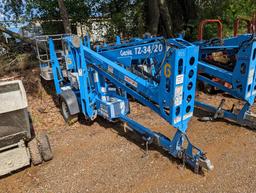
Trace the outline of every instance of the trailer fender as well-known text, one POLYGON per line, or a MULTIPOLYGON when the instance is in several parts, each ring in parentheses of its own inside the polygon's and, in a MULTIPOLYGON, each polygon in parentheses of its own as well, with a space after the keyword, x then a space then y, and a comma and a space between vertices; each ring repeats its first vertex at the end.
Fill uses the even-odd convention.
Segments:
POLYGON ((68 107, 69 111, 71 115, 74 115, 80 112, 80 111, 76 95, 75 94, 72 90, 64 90, 60 95, 60 100, 62 97, 66 103, 68 107))

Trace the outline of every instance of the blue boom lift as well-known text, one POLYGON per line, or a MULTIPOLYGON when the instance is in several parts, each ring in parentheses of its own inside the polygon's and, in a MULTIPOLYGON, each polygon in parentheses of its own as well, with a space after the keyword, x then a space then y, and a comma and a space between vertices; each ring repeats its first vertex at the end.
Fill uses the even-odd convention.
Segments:
POLYGON ((194 44, 199 45, 198 80, 204 83, 204 85, 211 86, 212 90, 216 88, 223 91, 240 100, 244 101, 243 107, 238 111, 234 112, 234 106, 229 110, 224 110, 223 107, 225 100, 223 99, 218 107, 213 106, 199 101, 195 101, 195 105, 210 112, 214 113, 214 117, 206 117, 201 120, 211 120, 219 118, 225 118, 234 121, 238 124, 255 129, 256 127, 256 115, 251 112, 251 108, 254 103, 256 92, 256 78, 255 74, 256 62, 256 34, 253 33, 249 34, 245 34, 225 39, 222 39, 222 23, 218 20, 205 20, 200 23, 199 41, 194 44), (209 40, 204 41, 202 37, 203 29, 204 25, 208 23, 218 23, 218 38, 214 38, 209 40))
MULTIPOLYGON (((255 34, 245 34, 222 40, 222 24, 220 20, 213 19, 209 20, 204 20, 200 23, 198 37, 200 41, 193 43, 199 46, 199 51, 198 74, 197 81, 203 83, 203 89, 210 94, 216 90, 221 90, 240 100, 244 101, 243 108, 238 111, 234 111, 234 106, 229 110, 224 110, 223 107, 225 100, 223 99, 218 107, 199 101, 195 101, 195 105, 198 107, 208 111, 214 113, 214 117, 204 117, 200 119, 206 121, 220 118, 224 118, 235 121, 238 124, 252 128, 256 128, 256 115, 251 112, 251 107, 254 103, 256 93, 255 76, 256 54, 255 43, 255 34), (205 25, 211 23, 216 23, 218 27, 218 38, 214 38, 206 41, 203 40, 203 30, 205 25)), ((135 38, 128 41, 121 41, 118 36, 115 45, 106 45, 97 47, 98 53, 110 59, 119 63, 126 60, 125 65, 128 70, 145 77, 155 77, 157 60, 155 55, 146 55, 142 56, 135 54, 127 54, 129 50, 135 48, 134 53, 142 52, 143 46, 150 42, 154 42, 157 38, 151 38, 143 39, 135 38), (141 47, 137 48, 139 44, 141 47)), ((181 44, 186 44, 179 39, 181 44)))
POLYGON ((121 120, 124 124, 124 128, 140 134, 145 141, 147 145, 154 143, 160 146, 167 151, 174 157, 180 159, 191 167, 196 173, 203 169, 209 170, 213 169, 211 162, 207 158, 204 152, 192 144, 186 134, 188 123, 193 114, 195 94, 198 54, 198 47, 180 39, 148 38, 150 39, 133 39, 129 41, 124 45, 118 37, 116 45, 110 46, 111 53, 101 53, 99 48, 98 53, 90 48, 90 40, 85 38, 83 42, 76 36, 68 36, 64 38, 64 47, 63 56, 65 59, 65 65, 61 67, 59 59, 55 51, 53 39, 49 39, 50 56, 54 81, 56 92, 59 96, 61 109, 64 119, 69 122, 75 119, 80 112, 89 120, 94 120, 98 115, 110 121, 121 120), (162 134, 151 130, 136 122, 128 117, 129 111, 129 101, 127 95, 128 94, 157 113, 177 130, 175 134, 171 140, 162 134), (133 67, 138 69, 133 71, 133 67))

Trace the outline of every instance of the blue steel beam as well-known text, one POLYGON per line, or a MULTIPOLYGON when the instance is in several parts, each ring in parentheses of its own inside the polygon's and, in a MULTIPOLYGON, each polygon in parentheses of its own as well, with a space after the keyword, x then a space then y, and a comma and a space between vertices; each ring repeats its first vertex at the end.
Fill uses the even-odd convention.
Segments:
POLYGON ((229 83, 232 83, 232 76, 233 76, 232 72, 230 72, 222 68, 220 68, 216 66, 209 64, 205 62, 199 61, 198 64, 198 69, 200 72, 201 73, 205 73, 211 76, 219 78, 222 80, 223 80, 229 83))

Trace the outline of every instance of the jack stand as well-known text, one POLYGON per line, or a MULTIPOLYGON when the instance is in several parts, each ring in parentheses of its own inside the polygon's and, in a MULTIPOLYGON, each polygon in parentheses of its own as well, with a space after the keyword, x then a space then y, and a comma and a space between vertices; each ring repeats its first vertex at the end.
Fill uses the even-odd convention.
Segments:
POLYGON ((208 121, 212 121, 217 119, 219 118, 223 118, 223 109, 222 109, 224 105, 225 101, 225 99, 222 99, 220 103, 220 104, 216 110, 216 111, 213 117, 203 117, 199 118, 200 121, 204 121, 204 122, 208 121))
POLYGON ((219 118, 221 118, 234 121, 235 123, 239 125, 248 127, 252 129, 256 129, 256 114, 255 114, 250 111, 251 105, 252 104, 246 103, 245 103, 241 110, 234 110, 234 106, 230 109, 232 110, 226 110, 222 109, 222 108, 224 104, 225 100, 223 99, 220 104, 217 108, 213 106, 209 105, 199 101, 195 101, 195 106, 196 106, 205 110, 212 113, 215 113, 213 117, 203 117, 198 120, 203 121, 210 121, 215 120, 219 118))
POLYGON ((145 138, 143 137, 145 141, 145 156, 143 157, 147 157, 148 156, 149 144, 152 143, 152 138, 151 137, 145 138))
POLYGON ((145 145, 146 149, 145 152, 147 157, 148 155, 148 149, 149 141, 146 141, 145 145))
POLYGON ((134 132, 134 130, 126 123, 128 122, 124 122, 123 125, 124 132, 127 133, 129 131, 134 132))
POLYGON ((127 123, 125 122, 124 121, 123 126, 124 132, 127 133, 127 123))
POLYGON ((185 168, 186 158, 185 152, 183 150, 182 157, 182 167, 185 168))

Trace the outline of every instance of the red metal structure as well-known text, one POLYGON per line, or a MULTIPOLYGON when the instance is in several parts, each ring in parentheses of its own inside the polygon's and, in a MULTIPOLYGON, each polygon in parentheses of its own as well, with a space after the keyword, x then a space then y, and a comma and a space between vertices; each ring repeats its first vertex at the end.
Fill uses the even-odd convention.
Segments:
POLYGON ((251 23, 252 27, 251 25, 252 31, 252 33, 256 33, 256 12, 255 12, 252 17, 251 23))
POLYGON ((252 21, 250 19, 241 17, 239 17, 235 20, 234 25, 234 36, 235 38, 238 34, 238 31, 240 24, 242 21, 245 22, 246 22, 247 32, 248 33, 252 33, 252 21))
POLYGON ((199 25, 198 34, 198 40, 202 41, 203 40, 203 36, 204 28, 206 24, 215 23, 217 23, 218 31, 218 38, 221 39, 222 39, 222 36, 223 26, 221 21, 217 19, 204 19, 206 20, 202 20, 199 25))
POLYGON ((240 17, 242 16, 237 17, 237 18, 234 23, 234 36, 235 38, 238 34, 238 32, 239 26, 242 21, 245 22, 246 22, 247 32, 248 33, 256 33, 256 12, 255 12, 252 17, 251 19, 244 17, 240 17))

